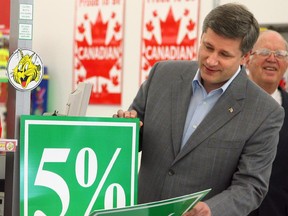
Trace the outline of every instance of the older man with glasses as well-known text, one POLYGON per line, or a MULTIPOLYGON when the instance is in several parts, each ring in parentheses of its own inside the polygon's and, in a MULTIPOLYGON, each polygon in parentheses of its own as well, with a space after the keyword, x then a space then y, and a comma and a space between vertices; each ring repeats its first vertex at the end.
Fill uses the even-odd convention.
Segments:
POLYGON ((271 30, 267 30, 260 33, 260 35, 254 46, 249 59, 246 64, 251 79, 275 99, 280 104, 284 107, 286 113, 283 125, 280 134, 276 157, 274 161, 269 186, 269 190, 264 200, 259 208, 249 215, 266 216, 288 216, 288 131, 288 93, 283 89, 278 86, 287 69, 288 65, 288 45, 286 40, 277 32, 271 30))

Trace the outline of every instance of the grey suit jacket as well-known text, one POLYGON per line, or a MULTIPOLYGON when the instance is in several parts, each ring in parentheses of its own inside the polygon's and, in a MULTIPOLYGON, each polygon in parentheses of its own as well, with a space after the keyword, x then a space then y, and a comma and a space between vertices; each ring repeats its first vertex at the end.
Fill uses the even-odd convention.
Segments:
POLYGON ((139 173, 139 203, 155 201, 191 193, 210 188, 213 189, 207 196, 205 201, 211 209, 213 216, 237 216, 246 215, 260 204, 267 191, 268 180, 270 175, 272 162, 275 156, 278 139, 278 134, 283 122, 284 112, 271 96, 267 94, 249 80, 243 68, 238 75, 195 131, 191 136, 184 148, 180 151, 181 142, 186 115, 192 94, 192 81, 198 67, 196 62, 186 61, 166 61, 155 64, 149 75, 148 80, 143 83, 129 109, 135 109, 144 124, 142 128, 140 142, 142 153, 141 165, 139 173))

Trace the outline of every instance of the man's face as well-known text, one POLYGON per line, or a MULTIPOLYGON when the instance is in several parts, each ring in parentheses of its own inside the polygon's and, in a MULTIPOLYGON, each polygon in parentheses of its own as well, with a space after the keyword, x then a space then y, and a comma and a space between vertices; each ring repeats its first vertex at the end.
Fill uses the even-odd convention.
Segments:
POLYGON ((207 32, 203 33, 199 50, 198 57, 199 64, 202 81, 205 88, 207 92, 209 92, 220 87, 235 74, 240 64, 244 64, 244 57, 241 52, 240 47, 241 39, 232 39, 217 35, 214 31, 208 28, 207 32))
POLYGON ((276 57, 272 52, 270 55, 264 56, 260 54, 257 54, 257 51, 266 50, 276 51, 283 50, 285 51, 285 44, 282 38, 278 35, 273 32, 268 32, 261 35, 260 36, 255 44, 253 49, 252 54, 246 64, 247 69, 249 70, 249 74, 253 81, 255 81, 259 86, 275 85, 275 89, 277 87, 284 74, 287 69, 288 62, 287 58, 282 58, 276 57), (256 51, 255 55, 253 53, 256 51))

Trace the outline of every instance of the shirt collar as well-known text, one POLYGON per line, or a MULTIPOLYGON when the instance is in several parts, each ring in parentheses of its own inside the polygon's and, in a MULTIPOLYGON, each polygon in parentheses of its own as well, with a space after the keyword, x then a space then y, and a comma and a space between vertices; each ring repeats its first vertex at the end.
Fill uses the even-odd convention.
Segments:
MULTIPOLYGON (((236 72, 224 85, 217 89, 222 89, 222 93, 224 93, 228 87, 239 73, 240 73, 241 69, 241 67, 239 66, 236 72)), ((195 90, 197 86, 197 85, 202 87, 204 88, 201 82, 200 71, 199 69, 198 69, 196 74, 192 82, 193 91, 195 91, 195 90)))
POLYGON ((270 95, 281 105, 282 105, 282 99, 281 94, 278 88, 270 95))

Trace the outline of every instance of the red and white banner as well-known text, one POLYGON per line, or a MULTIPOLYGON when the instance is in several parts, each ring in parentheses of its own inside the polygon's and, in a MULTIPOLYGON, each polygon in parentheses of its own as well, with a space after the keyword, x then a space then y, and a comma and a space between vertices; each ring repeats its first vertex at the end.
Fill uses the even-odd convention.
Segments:
POLYGON ((10 0, 2 0, 0 4, 0 35, 1 37, 1 34, 8 35, 9 35, 10 31, 10 0))
POLYGON ((124 0, 77 0, 74 45, 74 82, 75 86, 80 82, 91 82, 93 87, 90 99, 90 104, 121 104, 122 84, 123 37, 124 17, 124 0))
POLYGON ((145 0, 143 10, 142 28, 141 65, 140 83, 146 80, 150 70, 154 63, 158 61, 171 59, 174 60, 193 60, 197 58, 197 40, 199 24, 198 25, 199 14, 200 0, 167 0, 163 1, 153 0, 145 0))

